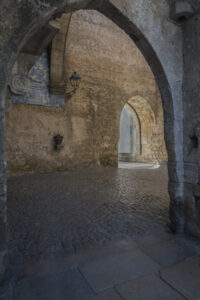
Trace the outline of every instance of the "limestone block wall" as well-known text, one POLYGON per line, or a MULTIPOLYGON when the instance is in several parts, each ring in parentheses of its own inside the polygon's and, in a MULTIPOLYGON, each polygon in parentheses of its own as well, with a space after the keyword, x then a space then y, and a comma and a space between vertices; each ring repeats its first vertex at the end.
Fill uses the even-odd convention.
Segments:
MULTIPOLYGON (((6 116, 8 173, 17 173, 33 171, 37 172, 61 170, 67 170, 95 165, 116 166, 118 159, 118 149, 120 117, 123 108, 126 103, 130 102, 141 120, 141 134, 144 140, 143 153, 138 157, 138 161, 154 161, 167 162, 167 155, 164 140, 163 110, 160 95, 153 75, 144 58, 133 42, 124 32, 108 19, 96 11, 80 11, 72 14, 66 39, 64 65, 67 92, 71 90, 69 78, 75 70, 83 77, 80 87, 72 97, 66 97, 64 108, 48 107, 13 103, 6 116), (63 141, 59 150, 55 152, 54 139, 56 135, 63 136, 63 141), (150 108, 154 126, 150 127, 144 112, 150 108), (139 101, 138 98, 143 99, 144 108, 139 101)), ((60 51, 58 43, 54 51, 60 51)), ((59 44, 62 49, 63 45, 59 44)))

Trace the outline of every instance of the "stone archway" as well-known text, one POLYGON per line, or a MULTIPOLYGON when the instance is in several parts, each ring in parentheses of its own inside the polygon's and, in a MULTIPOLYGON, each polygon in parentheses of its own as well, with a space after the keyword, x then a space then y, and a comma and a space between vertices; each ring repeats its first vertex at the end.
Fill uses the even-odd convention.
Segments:
POLYGON ((3 0, 1 4, 0 30, 1 34, 0 39, 0 108, 0 205, 0 214, 1 218, 0 223, 1 232, 0 267, 1 278, 4 275, 7 263, 6 234, 6 167, 5 144, 5 95, 10 73, 19 52, 29 39, 32 36, 38 31, 51 19, 63 12, 71 12, 80 9, 95 9, 104 14, 119 26, 131 37, 143 54, 151 67, 157 81, 159 87, 163 102, 165 121, 165 136, 169 159, 169 170, 170 180, 169 189, 171 197, 171 210, 172 228, 175 230, 183 230, 184 225, 183 204, 183 180, 182 176, 183 172, 182 133, 182 102, 181 95, 182 73, 182 58, 181 29, 169 21, 169 6, 166 0, 159 1, 159 4, 153 5, 151 1, 139 0, 135 1, 107 0, 100 1, 78 0, 63 0, 39 1, 31 0, 11 1, 3 0))
POLYGON ((159 111, 160 116, 156 118, 156 115, 148 101, 146 101, 143 97, 139 96, 133 96, 127 103, 134 109, 137 114, 140 124, 140 136, 141 150, 140 155, 137 160, 140 162, 163 163, 167 161, 167 157, 163 137, 163 126, 162 121, 163 123, 162 110, 162 105, 160 106, 159 111))
POLYGON ((121 113, 120 124, 120 136, 118 146, 118 160, 120 161, 124 161, 128 162, 137 161, 141 154, 141 130, 140 121, 134 109, 128 104, 126 104, 123 109, 121 113))
MULTIPOLYGON (((162 110, 162 106, 158 105, 159 107, 159 113, 157 118, 150 104, 143 97, 139 96, 133 96, 127 103, 124 107, 121 114, 120 125, 119 155, 119 160, 128 162, 158 163, 165 163, 167 160, 167 156, 165 147, 164 136, 163 121, 162 110), (132 134, 131 126, 134 125, 134 131, 132 134)), ((158 97, 158 101, 160 100, 158 97)))

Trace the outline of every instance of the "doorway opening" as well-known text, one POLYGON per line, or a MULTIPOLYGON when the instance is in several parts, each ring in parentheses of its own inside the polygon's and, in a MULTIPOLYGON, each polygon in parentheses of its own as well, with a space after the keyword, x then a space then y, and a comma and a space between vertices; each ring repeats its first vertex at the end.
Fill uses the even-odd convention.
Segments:
POLYGON ((133 96, 125 105, 122 111, 120 119, 120 135, 118 149, 118 156, 119 162, 118 164, 120 168, 158 168, 162 164, 166 164, 167 160, 167 153, 164 138, 164 126, 162 106, 159 94, 156 94, 153 100, 147 100, 140 96, 133 96))
POLYGON ((141 127, 136 113, 131 107, 131 106, 126 104, 123 109, 121 114, 120 121, 120 134, 118 155, 119 161, 132 162, 136 162, 137 160, 141 155, 141 127))

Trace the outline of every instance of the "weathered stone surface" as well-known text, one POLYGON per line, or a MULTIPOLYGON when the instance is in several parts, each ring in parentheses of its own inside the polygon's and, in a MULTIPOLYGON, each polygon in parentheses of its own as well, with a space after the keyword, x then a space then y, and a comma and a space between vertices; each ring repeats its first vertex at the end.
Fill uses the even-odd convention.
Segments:
MULTIPOLYGON (((25 296, 29 299, 55 299, 57 296, 60 299, 89 300, 105 300, 107 299, 112 300, 124 299, 131 300, 154 299, 158 300, 163 299, 167 300, 171 299, 175 299, 179 300, 187 298, 178 287, 176 277, 180 276, 179 272, 177 272, 177 267, 180 268, 177 264, 172 267, 176 269, 176 274, 172 274, 172 278, 176 278, 174 283, 168 282, 169 273, 174 273, 172 268, 161 270, 162 274, 166 272, 168 276, 164 279, 159 272, 146 276, 143 275, 128 281, 124 278, 123 282, 109 289, 104 290, 98 293, 94 292, 88 297, 87 288, 83 288, 90 286, 86 279, 81 276, 80 267, 84 264, 80 261, 78 262, 76 267, 71 271, 56 274, 61 266, 61 261, 65 265, 68 258, 70 259, 69 254, 59 260, 56 268, 56 260, 51 261, 51 260, 45 262, 45 268, 47 272, 49 271, 51 275, 43 276, 46 273, 40 274, 35 273, 34 277, 27 277, 22 280, 17 277, 17 282, 14 288, 15 294, 25 296), (51 269, 52 264, 54 266, 52 270, 51 269), (69 287, 68 285, 70 281, 71 285, 69 287), (74 290, 76 287, 76 293, 74 290)), ((115 261, 111 268, 116 268, 116 255, 123 257, 123 262, 126 264, 126 269, 129 270, 129 259, 124 259, 128 255, 130 259, 130 252, 136 257, 130 260, 133 261, 138 260, 138 251, 127 251, 127 244, 122 247, 121 242, 116 242, 115 245, 119 250, 121 247, 121 252, 117 253, 113 243, 108 255, 108 246, 98 247, 98 251, 91 251, 91 248, 86 248, 84 249, 86 261, 85 260, 85 265, 98 264, 102 260, 115 261), (91 254, 91 261, 88 259, 91 254)), ((187 269, 188 265, 181 269, 183 271, 182 277, 185 272, 188 273, 184 281, 188 290, 190 291, 190 295, 195 295, 197 291, 197 287, 196 283, 192 285, 191 280, 197 281, 195 276, 198 276, 198 270, 195 270, 197 266, 189 266, 189 272, 187 269), (190 272, 190 267, 193 267, 192 272, 190 272)), ((125 265, 117 270, 117 277, 124 276, 125 265)), ((143 270, 145 261, 139 259, 140 260, 136 263, 141 265, 141 269, 143 270)), ((184 240, 188 247, 193 246, 189 241, 182 237, 182 243, 184 240)), ((104 272, 99 278, 99 282, 101 283, 107 272, 104 272)), ((138 273, 139 266, 136 270, 133 267, 132 272, 138 273)), ((40 262, 36 265, 44 266, 44 262, 40 262)), ((78 256, 82 251, 77 251, 76 255, 78 256)), ((157 240, 157 234, 153 240, 157 240)), ((98 273, 98 267, 94 273, 98 273)), ((119 266, 119 262, 117 260, 117 267, 119 266)), ((154 248, 158 245, 154 244, 154 248)))
POLYGON ((178 22, 179 23, 181 23, 185 21, 194 14, 194 10, 191 4, 188 0, 176 0, 171 8, 171 18, 178 22))
POLYGON ((23 280, 16 285, 14 292, 14 300, 22 300, 26 299, 33 300, 39 299, 58 300, 67 300, 65 299, 74 300, 81 300, 90 296, 94 294, 92 290, 86 281, 83 277, 78 270, 72 270, 67 272, 58 274, 42 276, 37 277, 23 280))
POLYGON ((200 107, 199 102, 199 66, 197 62, 199 61, 199 51, 200 45, 199 32, 200 24, 199 13, 197 15, 189 19, 184 26, 184 33, 183 37, 184 43, 184 68, 183 93, 184 115, 184 133, 185 137, 184 154, 184 159, 187 163, 185 166, 185 179, 184 192, 185 214, 187 215, 186 220, 186 225, 185 227, 187 232, 199 238, 200 236, 200 228, 199 201, 198 195, 194 195, 194 187, 192 183, 196 185, 199 180, 199 156, 200 150, 199 145, 199 111, 200 107))
POLYGON ((100 293, 95 296, 90 297, 86 299, 83 300, 119 300, 122 298, 113 290, 107 290, 107 291, 100 293))
POLYGON ((97 245, 88 249, 87 247, 85 248, 79 248, 78 252, 67 255, 66 261, 67 265, 71 268, 77 267, 79 265, 89 263, 93 261, 103 259, 107 256, 111 255, 112 254, 116 254, 122 252, 139 249, 138 248, 138 244, 133 241, 135 240, 131 239, 129 240, 113 241, 113 242, 103 245, 97 245))
POLYGON ((159 270, 160 266, 156 263, 150 258, 137 249, 132 251, 127 251, 126 255, 122 254, 115 254, 111 256, 106 257, 103 259, 89 263, 80 266, 81 271, 92 287, 96 292, 100 291, 104 289, 112 287, 114 285, 119 284, 125 281, 137 278, 138 277, 154 273, 159 270))
POLYGON ((173 235, 166 232, 161 231, 161 232, 156 233, 149 235, 147 235, 136 240, 136 242, 140 245, 142 245, 142 247, 147 248, 154 245, 156 247, 157 244, 165 242, 170 240, 173 239, 173 235))
POLYGON ((69 268, 66 260, 62 257, 63 258, 58 258, 46 260, 40 260, 36 262, 36 261, 23 264, 16 264, 16 265, 12 267, 14 274, 18 277, 16 278, 33 277, 46 275, 63 273, 70 270, 69 269, 69 268))
POLYGON ((189 250, 175 240, 169 240, 171 241, 166 241, 162 243, 157 244, 155 248, 155 245, 152 245, 147 248, 148 247, 142 247, 143 251, 163 267, 166 267, 170 265, 176 264, 180 262, 189 257, 194 255, 194 252, 189 250))
POLYGON ((189 163, 191 164, 185 164, 184 167, 184 182, 189 183, 197 184, 198 182, 199 177, 198 172, 198 166, 197 164, 193 164, 189 163))
POLYGON ((140 278, 123 284, 116 287, 117 290, 122 297, 127 300, 137 299, 138 300, 148 300, 146 299, 153 300, 171 300, 169 299, 180 300, 185 298, 183 297, 175 291, 168 285, 161 280, 158 276, 152 275, 151 276, 140 278))
POLYGON ((199 298, 200 296, 200 284, 199 286, 200 270, 199 266, 200 262, 200 258, 198 256, 187 261, 177 265, 173 266, 161 271, 161 275, 164 280, 183 295, 188 299, 191 300, 195 300, 199 298))

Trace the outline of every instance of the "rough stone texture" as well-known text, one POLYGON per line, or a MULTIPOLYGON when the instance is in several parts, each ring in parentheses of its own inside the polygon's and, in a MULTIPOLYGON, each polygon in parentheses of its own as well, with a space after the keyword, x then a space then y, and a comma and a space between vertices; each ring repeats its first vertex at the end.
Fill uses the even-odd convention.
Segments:
POLYGON ((158 276, 152 275, 150 276, 141 278, 131 281, 128 282, 118 286, 116 288, 119 293, 123 298, 123 299, 130 300, 134 299, 137 300, 148 300, 146 299, 155 300, 168 300, 172 299, 177 300, 185 299, 175 291, 169 286, 164 283, 158 276))
MULTIPOLYGON (((140 49, 150 65, 157 80, 164 105, 166 147, 168 151, 169 161, 183 163, 183 141, 182 120, 183 116, 182 97, 182 69, 183 65, 182 44, 182 33, 181 28, 175 25, 169 18, 169 1, 162 0, 155 4, 154 1, 138 0, 104 0, 100 1, 78 0, 48 0, 44 1, 26 0, 2 0, 0 14, 0 60, 0 120, 1 124, 0 133, 0 157, 1 167, 0 192, 1 198, 0 202, 2 219, 0 227, 6 219, 6 214, 5 203, 6 199, 5 184, 5 129, 4 124, 6 89, 10 73, 19 51, 32 34, 41 28, 43 24, 55 14, 61 11, 69 12, 83 8, 97 9, 110 18, 130 35, 140 49)), ((183 185, 182 176, 184 164, 179 168, 177 181, 174 183, 170 178, 171 211, 170 209, 172 227, 174 231, 183 231, 185 221, 188 217, 184 209, 183 185)), ((199 4, 197 0, 192 1, 199 9, 199 4)), ((1 274, 3 275, 4 264, 1 263, 1 274)), ((1 251, 1 256, 5 257, 7 252, 1 251)), ((174 172, 178 166, 174 163, 174 172)), ((2 238, 2 245, 6 241, 2 238)))
POLYGON ((143 248, 143 251, 152 258, 163 267, 166 267, 171 265, 176 264, 182 261, 186 258, 194 255, 194 252, 184 248, 182 245, 177 242, 173 240, 169 241, 166 241, 159 244, 155 247, 155 245, 152 245, 147 248, 143 248))
POLYGON ((113 290, 107 290, 107 291, 97 294, 99 295, 97 295, 83 300, 119 300, 122 298, 113 290))
MULTIPOLYGON (((128 36, 111 21, 99 13, 93 10, 76 12, 72 15, 69 28, 64 39, 62 34, 66 26, 67 18, 61 18, 61 32, 54 43, 51 53, 51 86, 59 92, 63 92, 63 84, 67 84, 67 92, 72 89, 68 79, 75 70, 82 76, 82 83, 76 94, 66 100, 66 107, 58 110, 13 105, 11 110, 7 113, 7 150, 8 172, 13 173, 32 171, 45 171, 62 170, 85 167, 91 165, 117 165, 120 117, 124 105, 128 102, 135 111, 140 125, 138 134, 140 138, 141 150, 135 159, 143 162, 153 161, 166 162, 167 158, 164 139, 163 114, 162 101, 153 75, 143 56, 128 36), (56 153, 52 146, 53 135, 59 134, 64 137, 62 150, 56 153), (57 82, 61 75, 61 64, 63 77, 60 83, 60 90, 57 82), (53 77, 52 73, 57 74, 59 78, 53 77)), ((49 105, 50 99, 45 83, 48 79, 45 61, 44 65, 37 63, 37 67, 33 68, 29 77, 33 82, 33 87, 26 97, 13 97, 20 103, 49 105), (41 68, 38 76, 38 64, 41 68)))
POLYGON ((186 224, 185 225, 187 233, 191 234, 199 238, 200 236, 200 225, 199 202, 199 196, 195 192, 198 188, 200 181, 199 175, 200 161, 199 151, 200 143, 199 129, 200 119, 199 113, 200 107, 199 85, 200 81, 199 73, 200 69, 198 63, 199 59, 200 41, 199 37, 200 29, 200 15, 198 14, 187 21, 184 26, 184 73, 183 90, 184 124, 184 151, 185 173, 184 195, 185 211, 187 218, 186 224))
POLYGON ((189 260, 163 270, 161 273, 162 278, 169 284, 171 285, 183 295, 184 295, 186 299, 192 300, 199 299, 200 295, 199 279, 200 277, 200 267, 199 269, 200 257, 196 257, 189 260))
POLYGON ((69 300, 81 300, 90 296, 94 294, 91 288, 88 283, 78 270, 72 270, 64 273, 60 273, 53 276, 52 275, 40 276, 36 278, 31 278, 25 281, 21 281, 15 288, 14 296, 14 300, 22 300, 26 299, 33 300, 39 299, 64 300, 68 299, 69 300))
MULTIPOLYGON (((22 271, 20 276, 16 272, 16 283, 14 286, 14 300, 23 299, 43 299, 54 300, 61 299, 86 300, 119 300, 117 299, 136 300, 158 300, 162 299, 165 300, 174 299, 178 300, 185 299, 198 299, 200 289, 199 282, 199 257, 195 257, 191 259, 187 257, 181 264, 176 264, 169 268, 164 269, 152 260, 152 258, 144 254, 143 250, 138 250, 137 241, 131 240, 133 248, 130 247, 130 243, 120 241, 112 243, 106 246, 92 248, 85 248, 74 253, 65 255, 57 260, 40 261, 34 264, 29 264, 21 265, 22 271), (113 285, 108 289, 96 293, 93 289, 93 296, 87 298, 86 294, 91 291, 90 283, 101 286, 113 285), (154 267, 159 268, 159 271, 148 276, 144 275, 154 270, 154 267), (27 273, 27 266, 33 272, 27 273), (95 276, 88 276, 90 271, 95 276), (82 268, 86 276, 81 272, 82 268), (148 269, 147 270, 147 266, 152 266, 148 269), (76 260, 76 265, 73 264, 76 260), (131 278, 135 279, 127 280, 131 278)), ((151 235, 155 248, 160 244, 157 238, 163 239, 167 234, 163 231, 159 231, 155 236, 151 235)), ((182 247, 191 247, 191 243, 187 239, 183 238, 187 245, 182 247)), ((167 237, 176 240, 177 237, 169 234, 167 237)), ((148 240, 148 235, 143 238, 148 240)))
POLYGON ((125 256, 124 253, 115 254, 111 256, 108 256, 100 260, 85 264, 81 265, 80 268, 81 271, 90 284, 96 293, 109 287, 110 288, 114 285, 139 277, 147 275, 152 274, 159 270, 160 265, 158 264, 139 250, 132 251, 127 251, 125 256))
POLYGON ((191 4, 188 0, 177 0, 176 2, 175 0, 171 8, 171 18, 175 20, 176 22, 180 24, 184 22, 188 18, 194 14, 194 10, 191 4))

